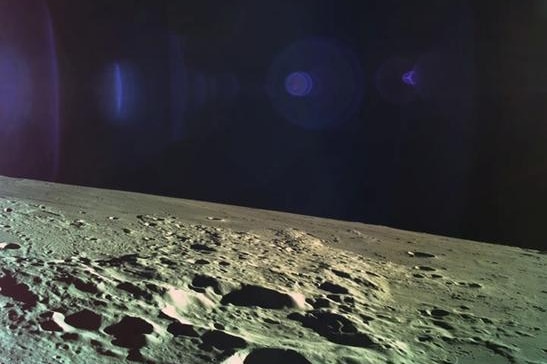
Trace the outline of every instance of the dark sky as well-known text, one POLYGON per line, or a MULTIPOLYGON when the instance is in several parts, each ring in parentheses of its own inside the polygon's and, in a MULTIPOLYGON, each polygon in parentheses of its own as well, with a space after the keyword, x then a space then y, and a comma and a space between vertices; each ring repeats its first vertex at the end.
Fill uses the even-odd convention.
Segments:
MULTIPOLYGON (((545 249, 543 230, 547 200, 547 47, 547 8, 542 1, 488 1, 387 0, 183 1, 107 0, 89 1, 57 0, 48 2, 55 36, 60 77, 61 145, 59 169, 55 181, 130 190, 345 219, 480 240, 545 249), (361 95, 337 122, 318 130, 302 127, 283 114, 267 86, 276 70, 299 66, 298 61, 325 69, 317 79, 329 92, 329 99, 318 97, 296 110, 298 116, 318 119, 339 107, 347 95, 361 95), (394 62, 407 62, 420 70, 420 91, 402 103, 392 86, 386 94, 379 88, 378 74, 394 62), (109 70, 117 70, 125 92, 122 123, 105 110, 105 97, 115 95, 104 90, 109 70), (307 44, 316 38, 343 52, 341 58, 318 52, 282 53, 293 43, 307 44), (352 65, 351 77, 345 78, 346 62, 352 65)), ((278 95, 290 109, 295 101, 286 95, 278 95)))

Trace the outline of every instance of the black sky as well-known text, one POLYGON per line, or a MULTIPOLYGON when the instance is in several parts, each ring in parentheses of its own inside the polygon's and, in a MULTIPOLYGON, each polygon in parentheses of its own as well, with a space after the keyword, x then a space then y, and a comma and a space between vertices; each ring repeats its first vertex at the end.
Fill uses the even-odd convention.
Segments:
POLYGON ((366 222, 480 240, 544 249, 543 229, 547 196, 547 42, 547 8, 542 1, 385 1, 310 1, 143 1, 81 1, 59 0, 49 1, 57 40, 62 96, 62 161, 57 181, 146 192, 366 222), (273 60, 289 44, 315 35, 341 41, 357 55, 365 79, 363 104, 352 118, 337 128, 311 132, 288 122, 274 108, 262 86, 273 60), (171 143, 165 136, 170 113, 169 33, 184 37, 185 66, 209 75, 232 74, 239 80, 239 94, 228 101, 214 102, 188 113, 185 140, 171 143), (392 105, 381 97, 375 87, 374 75, 385 61, 395 56, 416 59, 433 52, 444 56, 445 71, 458 77, 442 76, 444 95, 435 103, 419 98, 407 105, 392 105), (128 131, 110 126, 95 99, 96 85, 105 65, 117 59, 133 59, 147 77, 147 106, 139 116, 143 127, 128 131))

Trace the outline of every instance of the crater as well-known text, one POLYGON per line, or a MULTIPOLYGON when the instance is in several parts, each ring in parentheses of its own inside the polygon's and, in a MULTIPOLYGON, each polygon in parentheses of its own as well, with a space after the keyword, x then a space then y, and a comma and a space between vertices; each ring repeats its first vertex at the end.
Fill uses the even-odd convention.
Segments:
POLYGON ((367 348, 374 348, 377 346, 374 342, 368 335, 359 332, 353 323, 348 319, 343 316, 334 313, 318 311, 313 311, 305 315, 297 313, 288 314, 288 319, 297 321, 301 323, 303 327, 309 328, 321 336, 334 343, 347 346, 367 348))
POLYGON ((341 278, 351 279, 351 275, 345 272, 339 270, 333 269, 330 270, 336 275, 341 278))
POLYGON ((180 336, 191 337, 199 337, 199 335, 195 330, 192 325, 183 324, 179 322, 172 322, 168 327, 167 331, 174 335, 176 337, 180 336))
POLYGON ((231 304, 237 306, 251 307, 255 306, 267 309, 281 309, 293 306, 293 301, 290 296, 271 289, 252 285, 245 285, 239 290, 231 292, 223 297, 221 301, 222 305, 231 304))
POLYGON ((213 248, 203 244, 193 244, 189 247, 192 249, 198 252, 207 254, 209 253, 216 252, 216 249, 213 248))
POLYGON ((147 300, 151 300, 152 299, 152 295, 144 290, 133 284, 128 282, 124 282, 117 285, 116 288, 123 290, 133 295, 134 298, 143 298, 147 300))
POLYGON ((38 296, 31 292, 26 284, 20 283, 13 277, 9 271, 3 270, 4 276, 0 280, 0 294, 4 296, 9 297, 19 302, 23 303, 23 309, 31 309, 35 307, 38 301, 38 296))
POLYGON ((450 312, 442 309, 434 309, 430 311, 430 315, 441 318, 450 315, 450 312))
POLYGON ((20 249, 20 245, 15 243, 0 243, 0 250, 15 250, 20 249))
POLYGON ((101 326, 102 320, 101 316, 87 309, 83 310, 68 316, 63 320, 71 326, 81 329, 85 330, 94 331, 98 330, 101 326))
POLYGON ((217 330, 213 330, 207 332, 202 335, 201 339, 203 343, 200 347, 204 350, 209 350, 213 347, 219 350, 224 351, 232 351, 235 349, 243 348, 247 346, 247 344, 245 340, 239 337, 228 334, 222 331, 217 330))
POLYGON ((293 350, 287 349, 265 348, 261 348, 251 351, 250 353, 245 359, 243 363, 246 364, 277 364, 281 363, 302 364, 312 364, 304 356, 293 350))
POLYGON ((212 287, 215 293, 220 294, 221 294, 221 289, 219 281, 215 278, 204 275, 196 275, 193 279, 191 284, 193 289, 196 290, 195 288, 202 289, 197 291, 202 291, 208 287, 212 287))
POLYGON ((424 271, 436 271, 436 269, 428 266, 416 266, 413 268, 419 270, 424 271))
POLYGON ((111 343, 117 346, 131 349, 134 348, 138 349, 146 345, 146 341, 145 334, 149 334, 153 332, 153 326, 149 323, 141 318, 128 316, 124 316, 121 321, 104 329, 104 332, 116 338, 111 343))
POLYGON ((409 256, 417 258, 435 258, 435 255, 430 253, 415 251, 411 251, 407 252, 409 256))
POLYGON ((328 282, 323 282, 319 287, 319 289, 330 292, 336 294, 347 294, 349 293, 348 289, 342 286, 326 281, 328 282))

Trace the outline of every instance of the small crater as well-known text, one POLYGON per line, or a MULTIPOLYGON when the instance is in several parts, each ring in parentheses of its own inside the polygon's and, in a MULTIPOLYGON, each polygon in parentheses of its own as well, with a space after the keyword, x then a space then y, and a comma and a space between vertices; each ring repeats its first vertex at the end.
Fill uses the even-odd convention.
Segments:
POLYGON ((104 329, 104 332, 116 338, 111 343, 117 346, 132 349, 138 349, 144 347, 146 344, 146 339, 145 334, 149 334, 153 332, 153 326, 149 323, 141 318, 128 316, 124 316, 120 322, 104 329))
POLYGON ((451 325, 441 320, 432 320, 432 323, 437 326, 449 331, 453 331, 454 329, 451 325))
POLYGON ((64 321, 71 326, 84 330, 95 331, 99 329, 101 325, 102 321, 102 317, 99 315, 89 310, 86 309, 65 317, 64 321))
POLYGON ((165 265, 170 267, 174 267, 177 266, 177 263, 172 260, 169 259, 164 257, 160 257, 160 262, 165 265))
POLYGON ((359 278, 361 279, 356 279, 355 282, 368 288, 370 288, 376 290, 381 290, 378 286, 378 285, 368 280, 369 279, 359 278))
POLYGON ((445 317, 451 314, 447 311, 442 309, 434 309, 430 311, 430 314, 435 317, 441 317, 439 318, 445 317))
POLYGON ((81 220, 74 220, 74 221, 70 223, 70 225, 77 228, 81 228, 85 226, 85 221, 81 220))
POLYGON ((210 262, 206 260, 202 259, 199 259, 195 261, 195 264, 200 265, 206 265, 210 264, 210 262))
POLYGON ((15 243, 0 243, 0 250, 15 250, 20 249, 20 245, 15 243))
POLYGON ((467 286, 470 288, 482 288, 482 285, 478 283, 467 283, 467 286))
POLYGON ((99 293, 98 289, 95 284, 89 282, 85 282, 78 278, 68 275, 69 276, 62 277, 57 280, 68 284, 73 284, 75 288, 83 292, 94 294, 99 293))
POLYGON ((512 354, 510 348, 504 345, 500 344, 491 341, 488 341, 484 342, 485 347, 489 349, 493 352, 506 358, 512 362, 516 362, 515 359, 512 354))
POLYGON ((61 338, 66 341, 78 341, 80 338, 79 334, 75 333, 66 333, 62 335, 61 334, 61 338))
POLYGON ((224 325, 223 325, 219 323, 214 323, 214 328, 221 331, 224 331, 225 329, 224 325))
POLYGON ((318 311, 312 311, 304 316, 298 313, 293 313, 287 316, 288 319, 300 322, 304 327, 309 328, 333 343, 349 346, 367 348, 373 348, 377 346, 368 335, 359 332, 352 322, 346 318, 340 315, 328 312, 318 311))
POLYGON ((214 221, 224 221, 224 219, 217 217, 207 217, 207 220, 214 221))
POLYGON ((190 245, 190 248, 201 253, 205 253, 206 254, 214 252, 216 252, 216 249, 213 248, 203 244, 196 244, 198 243, 190 245))
POLYGON ((345 272, 339 270, 333 269, 331 269, 332 272, 339 277, 349 279, 351 279, 351 275, 345 272))
POLYGON ((436 269, 428 266, 415 266, 414 269, 424 271, 436 271, 436 269))
POLYGON ((430 342, 434 340, 431 336, 425 334, 417 337, 417 340, 420 342, 430 342))
POLYGON ((63 330, 56 322, 52 320, 53 312, 47 312, 45 313, 40 315, 41 320, 40 318, 39 324, 42 330, 46 331, 57 332, 62 332, 63 330))
POLYGON ((420 258, 435 258, 435 255, 429 253, 416 251, 410 251, 406 253, 411 257, 420 258))
POLYGON ((167 331, 174 335, 176 337, 180 336, 191 337, 199 337, 199 335, 191 325, 183 324, 179 322, 172 322, 168 327, 167 331))
POLYGON ((208 287, 212 287, 215 293, 220 294, 221 294, 221 291, 220 284, 216 278, 211 277, 203 275, 197 275, 193 278, 192 283, 191 283, 193 287, 191 288, 205 289, 208 287))
POLYGON ((254 349, 244 360, 243 364, 277 364, 281 363, 302 364, 312 364, 306 358, 297 352, 293 350, 287 349, 265 348, 261 348, 259 349, 254 349))
POLYGON ((117 285, 116 288, 123 290, 133 295, 134 298, 143 298, 147 300, 151 300, 152 299, 152 295, 144 290, 133 284, 129 282, 124 282, 117 285))
POLYGON ((137 254, 127 254, 129 255, 124 255, 119 257, 113 258, 106 260, 101 260, 95 261, 101 266, 112 266, 117 267, 127 265, 138 265, 137 259, 139 258, 137 254))
POLYGON ((338 303, 342 303, 343 301, 342 302, 342 297, 340 295, 330 294, 331 295, 327 295, 327 298, 333 301, 338 303))
POLYGON ((232 352, 236 349, 244 348, 248 345, 245 340, 239 337, 228 334, 222 331, 216 330, 208 331, 201 336, 202 343, 200 347, 204 350, 210 351, 213 347, 221 351, 227 351, 232 352))
POLYGON ((11 298, 23 303, 23 309, 31 309, 35 307, 38 301, 38 296, 31 292, 26 284, 18 283, 9 271, 3 270, 4 276, 0 280, 0 294, 11 298))
POLYGON ((349 293, 348 289, 339 285, 329 282, 323 282, 319 287, 319 289, 330 292, 336 294, 347 294, 349 293))
POLYGON ((322 298, 317 298, 315 299, 306 299, 306 302, 310 304, 315 309, 325 308, 329 308, 330 306, 330 302, 328 299, 322 298))
POLYGON ((255 306, 268 309, 281 309, 293 306, 293 302, 290 296, 276 291, 274 290, 258 286, 250 285, 245 285, 240 290, 231 292, 223 297, 221 301, 222 305, 231 304, 238 306, 250 307, 255 306))

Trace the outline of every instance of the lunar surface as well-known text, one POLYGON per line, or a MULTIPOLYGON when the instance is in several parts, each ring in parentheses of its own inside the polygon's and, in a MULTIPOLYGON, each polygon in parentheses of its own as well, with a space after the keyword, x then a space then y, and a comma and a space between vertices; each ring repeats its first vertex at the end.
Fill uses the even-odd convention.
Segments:
POLYGON ((375 226, 217 204, 0 177, 0 281, 1 329, 0 363, 197 363, 256 364, 281 363, 462 364, 547 363, 547 263, 545 252, 466 241, 375 226))

